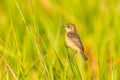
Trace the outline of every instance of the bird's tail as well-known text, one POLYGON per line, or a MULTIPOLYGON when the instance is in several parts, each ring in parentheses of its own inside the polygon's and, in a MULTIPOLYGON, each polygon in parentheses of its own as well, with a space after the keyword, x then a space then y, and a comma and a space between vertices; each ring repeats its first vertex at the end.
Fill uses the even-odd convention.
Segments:
POLYGON ((81 51, 82 57, 83 57, 86 62, 88 59, 84 53, 85 52, 81 51))

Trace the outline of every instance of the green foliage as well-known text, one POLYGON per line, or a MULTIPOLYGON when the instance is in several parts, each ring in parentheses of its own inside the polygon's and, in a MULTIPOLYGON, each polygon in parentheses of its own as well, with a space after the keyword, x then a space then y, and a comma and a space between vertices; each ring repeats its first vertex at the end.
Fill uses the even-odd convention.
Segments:
POLYGON ((112 80, 120 80, 120 75, 119 77, 120 71, 120 42, 119 44, 120 38, 120 0, 104 0, 100 1, 96 0, 43 0, 1 0, 0 3, 0 80, 57 80, 112 80), (74 52, 73 50, 65 48, 65 41, 64 36, 65 34, 64 25, 68 23, 74 23, 80 36, 83 43, 85 49, 85 53, 88 57, 88 61, 86 62, 83 60, 80 54, 76 54, 73 59, 71 59, 74 52))

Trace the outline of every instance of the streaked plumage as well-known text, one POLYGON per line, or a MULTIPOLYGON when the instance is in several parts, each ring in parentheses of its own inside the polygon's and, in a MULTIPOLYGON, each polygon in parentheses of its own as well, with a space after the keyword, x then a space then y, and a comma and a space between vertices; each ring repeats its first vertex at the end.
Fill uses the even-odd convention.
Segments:
POLYGON ((79 53, 81 53, 83 58, 85 59, 83 60, 87 60, 87 58, 85 54, 84 55, 84 50, 83 45, 78 34, 77 33, 76 29, 74 24, 68 23, 70 24, 65 25, 66 32, 65 36, 66 42, 68 46, 69 47, 78 52, 79 53))

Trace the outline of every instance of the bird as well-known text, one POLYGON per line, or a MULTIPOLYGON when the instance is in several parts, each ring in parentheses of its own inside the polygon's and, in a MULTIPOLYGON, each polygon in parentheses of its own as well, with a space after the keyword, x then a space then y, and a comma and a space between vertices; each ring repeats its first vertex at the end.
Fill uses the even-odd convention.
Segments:
POLYGON ((65 36, 65 40, 67 44, 68 49, 69 48, 71 48, 76 52, 81 53, 82 56, 85 61, 89 60, 88 59, 84 52, 84 48, 80 38, 77 32, 75 25, 71 23, 69 23, 64 26, 64 27, 66 31, 65 36))

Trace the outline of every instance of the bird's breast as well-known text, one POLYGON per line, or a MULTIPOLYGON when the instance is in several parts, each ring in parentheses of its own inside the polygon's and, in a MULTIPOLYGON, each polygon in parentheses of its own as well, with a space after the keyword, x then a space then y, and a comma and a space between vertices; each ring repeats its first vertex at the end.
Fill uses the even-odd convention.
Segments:
POLYGON ((76 45, 72 40, 71 38, 66 35, 66 37, 65 35, 66 42, 68 46, 69 47, 76 51, 79 49, 76 45))

